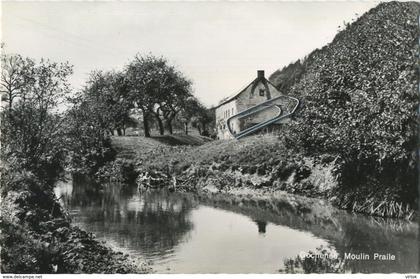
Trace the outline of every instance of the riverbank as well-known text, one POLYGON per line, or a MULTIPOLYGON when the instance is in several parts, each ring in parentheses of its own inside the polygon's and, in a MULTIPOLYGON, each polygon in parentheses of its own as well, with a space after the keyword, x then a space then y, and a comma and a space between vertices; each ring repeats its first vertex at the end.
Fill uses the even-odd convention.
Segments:
POLYGON ((334 207, 322 199, 310 198, 279 191, 270 193, 263 190, 237 189, 233 192, 212 192, 205 190, 198 192, 172 192, 165 189, 138 191, 136 185, 125 185, 118 183, 108 183, 98 192, 92 192, 91 183, 87 181, 74 180, 73 183, 64 183, 57 186, 57 195, 63 197, 64 206, 72 211, 73 221, 88 231, 93 232, 121 251, 127 251, 136 257, 144 259, 159 273, 185 273, 203 272, 242 273, 251 272, 272 273, 281 268, 283 272, 299 272, 296 267, 291 270, 284 270, 286 265, 281 263, 305 252, 323 253, 317 250, 320 246, 336 254, 343 260, 345 253, 363 253, 373 255, 373 253, 390 253, 396 256, 397 261, 359 261, 347 260, 343 262, 344 270, 333 270, 334 264, 317 263, 302 271, 319 272, 360 272, 365 273, 416 272, 418 259, 417 239, 418 233, 418 224, 398 219, 372 217, 349 213, 334 207), (207 253, 201 253, 204 246, 207 253))
POLYGON ((138 262, 123 253, 114 251, 104 243, 99 242, 93 234, 71 225, 71 219, 51 191, 44 189, 34 177, 29 174, 21 174, 14 179, 10 179, 6 194, 2 196, 1 211, 1 226, 2 230, 1 245, 2 273, 120 273, 146 273, 151 271, 146 264, 138 262))
POLYGON ((160 143, 148 148, 149 144, 147 139, 116 137, 112 139, 113 148, 119 151, 117 156, 118 164, 113 166, 113 171, 108 172, 111 177, 115 177, 122 165, 136 179, 138 186, 146 188, 158 188, 167 186, 173 190, 184 191, 234 192, 241 189, 256 190, 271 193, 281 191, 308 197, 321 198, 338 208, 374 216, 399 218, 414 220, 417 214, 413 206, 397 198, 391 190, 387 194, 376 184, 363 185, 350 189, 342 188, 343 178, 341 158, 328 154, 324 154, 316 156, 306 156, 285 148, 280 139, 275 135, 256 135, 239 140, 212 141, 199 146, 171 146, 160 143))

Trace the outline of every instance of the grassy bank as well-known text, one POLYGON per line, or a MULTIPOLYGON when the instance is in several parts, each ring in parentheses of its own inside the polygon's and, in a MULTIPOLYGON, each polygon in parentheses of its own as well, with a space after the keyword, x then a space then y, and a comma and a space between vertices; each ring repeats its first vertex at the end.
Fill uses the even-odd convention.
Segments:
POLYGON ((150 139, 127 137, 113 137, 112 142, 115 149, 119 151, 118 163, 113 165, 114 170, 120 168, 113 175, 114 179, 123 168, 126 174, 130 172, 140 187, 152 188, 167 187, 173 190, 184 191, 234 192, 239 189, 256 189, 270 193, 278 191, 283 191, 310 197, 317 197, 326 199, 339 208, 370 215, 411 219, 415 218, 415 210, 411 205, 392 195, 387 196, 377 190, 373 185, 360 185, 360 193, 349 193, 342 186, 343 179, 341 161, 339 157, 326 154, 318 156, 305 156, 286 148, 276 135, 258 135, 242 139, 240 141, 232 140, 208 142, 199 146, 172 146, 150 139))

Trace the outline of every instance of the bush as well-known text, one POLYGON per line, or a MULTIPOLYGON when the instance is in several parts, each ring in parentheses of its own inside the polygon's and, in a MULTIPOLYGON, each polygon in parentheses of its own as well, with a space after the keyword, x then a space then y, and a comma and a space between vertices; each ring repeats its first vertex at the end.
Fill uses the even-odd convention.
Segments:
POLYGON ((114 181, 123 183, 130 184, 134 183, 139 173, 135 170, 135 166, 132 160, 118 159, 117 160, 109 162, 98 170, 95 174, 96 181, 101 183, 105 182, 114 181))
POLYGON ((338 33, 332 43, 312 53, 303 61, 304 72, 294 84, 288 93, 301 99, 301 107, 294 117, 295 122, 286 133, 285 139, 288 148, 303 152, 311 157, 327 153, 340 158, 341 171, 340 181, 344 190, 353 191, 375 179, 378 185, 382 186, 382 192, 391 188, 399 200, 407 201, 413 206, 417 206, 416 146, 417 136, 418 76, 418 20, 420 4, 412 2, 392 2, 380 4, 338 33))
POLYGON ((0 242, 2 248, 1 251, 1 272, 4 273, 52 273, 54 270, 55 259, 57 258, 57 250, 47 243, 33 237, 28 231, 20 225, 11 223, 1 218, 0 225, 2 232, 0 242))

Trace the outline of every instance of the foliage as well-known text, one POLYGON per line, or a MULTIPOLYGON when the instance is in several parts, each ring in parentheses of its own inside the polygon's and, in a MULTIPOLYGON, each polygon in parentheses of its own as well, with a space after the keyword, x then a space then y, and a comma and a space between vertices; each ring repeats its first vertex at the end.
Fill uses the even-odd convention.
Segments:
MULTIPOLYGON (((397 198, 416 205, 416 157, 418 88, 418 38, 419 34, 417 21, 420 7, 418 3, 402 3, 392 2, 379 5, 342 30, 328 46, 314 52, 303 62, 304 72, 291 88, 288 94, 299 97, 302 101, 302 106, 294 118, 295 122, 288 134, 286 142, 290 148, 301 150, 310 155, 326 153, 338 155, 341 163, 340 179, 344 186, 342 190, 355 193, 354 188, 373 182, 383 187, 379 191, 383 194, 386 189, 392 189, 397 198), (376 178, 376 183, 371 179, 372 175, 376 178)), ((353 196, 355 200, 363 197, 353 196)))
POLYGON ((269 79, 273 84, 277 85, 277 88, 283 93, 287 93, 289 92, 291 87, 298 81, 299 81, 305 71, 305 66, 304 68, 305 63, 302 64, 300 60, 297 61, 286 66, 276 71, 272 74, 271 75, 269 79))
MULTIPOLYGON (((187 127, 190 122, 199 129, 199 133, 209 134, 209 127, 213 122, 213 113, 205 108, 192 94, 192 82, 164 58, 151 55, 146 56, 138 55, 121 71, 114 71, 108 72, 100 71, 92 72, 83 90, 72 100, 73 106, 72 111, 67 115, 70 134, 76 137, 87 132, 88 128, 96 130, 85 137, 93 137, 96 142, 106 142, 106 138, 116 130, 119 136, 125 135, 125 131, 128 126, 135 126, 131 115, 141 116, 145 136, 149 138, 152 125, 156 123, 160 134, 164 135, 165 129, 171 134, 178 121, 187 127)), ((102 147, 92 153, 101 153, 102 147)), ((81 154, 89 154, 86 149, 81 154)), ((84 159, 79 157, 78 161, 84 159)), ((86 161, 95 162, 90 159, 86 161)))
POLYGON ((90 77, 83 91, 85 98, 91 101, 91 105, 95 105, 100 112, 101 121, 108 129, 113 134, 116 129, 119 135, 122 135, 122 131, 125 131, 127 124, 131 121, 129 115, 130 111, 133 107, 129 94, 128 80, 123 73, 114 71, 108 72, 97 71, 91 73, 90 77))
POLYGON ((13 108, 13 101, 17 98, 23 95, 25 91, 29 90, 35 81, 33 78, 33 73, 35 65, 35 61, 31 59, 22 57, 21 55, 8 55, 4 53, 1 56, 1 72, 0 91, 3 95, 3 100, 7 101, 8 108, 13 108))
POLYGON ((8 273, 46 273, 105 272, 112 273, 144 272, 128 261, 126 257, 103 246, 90 235, 76 228, 70 227, 69 219, 53 194, 53 185, 65 166, 67 154, 73 166, 82 167, 94 165, 98 158, 103 159, 109 153, 105 146, 107 142, 97 127, 106 127, 96 118, 91 118, 97 111, 95 106, 90 106, 94 99, 83 100, 76 98, 75 105, 64 117, 60 112, 59 106, 69 92, 68 77, 72 72, 72 67, 67 63, 55 63, 43 59, 39 62, 16 55, 2 54, 2 62, 7 64, 2 70, 0 89, 7 102, 1 113, 1 194, 2 198, 0 224, 1 234, 0 238, 1 250, 1 271, 8 273))
POLYGON ((48 247, 47 243, 37 240, 20 225, 1 220, 0 226, 2 230, 2 234, 0 241, 2 247, 1 256, 2 262, 1 269, 2 273, 52 273, 54 269, 53 269, 55 254, 56 252, 48 247))
POLYGON ((110 146, 110 141, 108 133, 108 125, 103 121, 100 107, 96 106, 95 100, 79 98, 73 100, 74 105, 66 114, 67 140, 68 142, 67 147, 69 150, 68 155, 69 171, 74 172, 88 174, 93 174, 103 165, 114 158, 114 153, 110 146))
POLYGON ((58 106, 70 89, 66 78, 72 73, 72 67, 67 63, 57 63, 42 59, 39 63, 29 58, 23 58, 18 55, 2 54, 2 60, 11 61, 6 68, 2 68, 1 91, 8 96, 8 101, 1 113, 1 160, 12 168, 30 170, 40 179, 50 186, 62 169, 65 153, 62 139, 63 133, 61 127, 62 117, 58 112, 58 106))
POLYGON ((188 134, 188 126, 190 122, 194 128, 195 126, 199 132, 199 134, 205 136, 209 136, 209 126, 215 121, 214 118, 215 118, 214 111, 208 109, 203 105, 194 97, 190 97, 184 101, 184 102, 177 119, 179 121, 183 124, 185 134, 188 134))
POLYGON ((95 174, 96 180, 103 183, 111 181, 122 182, 120 183, 129 184, 133 183, 136 179, 138 174, 135 170, 135 166, 132 160, 121 159, 117 159, 109 162, 99 169, 95 174))
POLYGON ((193 114, 192 120, 192 124, 194 128, 195 126, 199 132, 200 135, 205 136, 211 136, 210 132, 211 133, 214 133, 213 129, 212 129, 215 125, 215 113, 214 109, 209 109, 200 104, 199 102, 196 109, 197 111, 194 116, 193 114))
POLYGON ((142 112, 145 135, 150 136, 150 129, 149 125, 150 117, 154 116, 159 125, 160 134, 164 134, 164 126, 163 122, 164 120, 169 131, 172 134, 172 122, 183 106, 185 101, 191 97, 191 82, 179 71, 174 67, 169 64, 167 60, 162 57, 156 57, 152 55, 145 56, 137 55, 133 61, 126 67, 125 74, 129 82, 130 93, 131 99, 142 112))
MULTIPOLYGON (((43 190, 40 183, 32 177, 26 177, 24 184, 29 184, 27 190, 20 189, 18 193, 12 189, 3 200, 1 207, 0 227, 2 231, 0 238, 2 263, 1 268, 2 273, 143 273, 149 270, 144 266, 140 266, 121 253, 114 252, 96 240, 94 235, 85 232, 76 227, 72 227, 67 216, 63 211, 51 192, 43 190)), ((16 179, 8 183, 23 183, 19 177, 23 174, 15 173, 16 179)))
POLYGON ((2 232, 0 240, 2 249, 1 254, 2 264, 1 266, 2 272, 15 273, 50 273, 54 271, 53 265, 56 264, 58 257, 58 250, 51 238, 51 234, 46 231, 44 224, 53 219, 59 219, 68 225, 67 221, 63 219, 64 213, 54 197, 50 189, 45 187, 44 183, 29 171, 7 170, 5 179, 2 182, 3 195, 1 209, 0 225, 2 232))
POLYGON ((121 136, 127 124, 131 122, 129 116, 129 112, 132 106, 128 93, 127 82, 126 78, 121 73, 113 72, 93 72, 84 89, 75 97, 70 100, 72 106, 66 113, 66 127, 67 145, 69 150, 69 154, 68 158, 71 171, 81 173, 93 175, 100 168, 108 162, 114 159, 115 154, 110 145, 110 136, 116 129, 121 136))

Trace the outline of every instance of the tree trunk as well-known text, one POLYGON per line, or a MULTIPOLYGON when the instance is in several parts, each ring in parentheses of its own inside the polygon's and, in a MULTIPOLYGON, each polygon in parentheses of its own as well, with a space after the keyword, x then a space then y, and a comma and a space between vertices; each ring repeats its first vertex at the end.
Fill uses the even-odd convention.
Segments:
POLYGON ((200 135, 205 136, 209 136, 209 132, 208 132, 206 123, 203 122, 202 125, 202 134, 200 135))
POLYGON ((167 119, 166 122, 166 124, 168 131, 171 135, 173 134, 172 119, 167 119))
POLYGON ((12 111, 13 99, 12 94, 9 94, 9 101, 8 99, 9 105, 8 110, 10 119, 11 117, 12 111))
POLYGON ((158 123, 159 131, 160 135, 164 135, 164 127, 163 123, 161 119, 158 115, 155 115, 155 117, 158 123))
POLYGON ((148 120, 148 116, 143 110, 143 120, 144 132, 144 136, 146 137, 150 137, 150 129, 148 120))
POLYGON ((122 136, 122 130, 119 128, 115 129, 117 130, 117 134, 118 136, 122 136))
POLYGON ((200 125, 201 124, 197 124, 197 129, 199 133, 199 135, 202 135, 202 131, 200 125))
POLYGON ((188 134, 188 122, 185 122, 184 125, 184 131, 187 136, 188 134))

